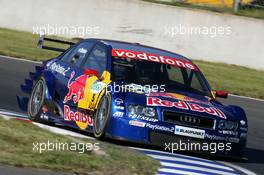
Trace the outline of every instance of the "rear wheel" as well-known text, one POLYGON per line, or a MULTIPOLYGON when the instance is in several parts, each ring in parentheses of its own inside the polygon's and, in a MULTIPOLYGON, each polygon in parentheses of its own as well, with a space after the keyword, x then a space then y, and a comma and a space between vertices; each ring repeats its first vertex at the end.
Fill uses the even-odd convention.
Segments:
POLYGON ((98 108, 95 115, 93 126, 93 131, 96 138, 100 139, 104 138, 107 127, 109 122, 111 111, 111 97, 108 93, 108 95, 104 95, 101 99, 99 103, 98 108))
POLYGON ((41 78, 41 79, 38 80, 36 84, 35 84, 30 97, 29 99, 28 106, 28 113, 30 120, 37 121, 41 120, 40 119, 40 116, 42 112, 41 109, 44 103, 45 94, 46 88, 46 84, 45 80, 41 78))

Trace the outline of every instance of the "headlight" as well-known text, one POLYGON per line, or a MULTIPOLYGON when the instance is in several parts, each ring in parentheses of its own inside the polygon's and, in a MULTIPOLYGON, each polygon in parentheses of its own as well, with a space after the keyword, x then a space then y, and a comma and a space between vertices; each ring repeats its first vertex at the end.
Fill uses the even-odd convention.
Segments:
POLYGON ((129 105, 128 108, 128 112, 131 114, 144 115, 148 117, 156 117, 156 110, 154 108, 150 107, 146 107, 139 105, 129 105))
POLYGON ((220 120, 219 123, 218 128, 222 130, 237 130, 238 128, 238 122, 228 121, 224 120, 220 120))

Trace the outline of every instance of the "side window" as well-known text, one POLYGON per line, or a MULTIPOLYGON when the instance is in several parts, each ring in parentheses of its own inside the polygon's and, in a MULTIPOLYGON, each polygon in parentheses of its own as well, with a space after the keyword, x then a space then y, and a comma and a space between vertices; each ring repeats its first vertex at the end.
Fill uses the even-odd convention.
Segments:
POLYGON ((67 53, 63 56, 61 60, 65 62, 67 62, 71 64, 75 65, 79 67, 93 46, 94 44, 91 42, 82 42, 71 50, 67 51, 69 52, 67 53))
POLYGON ((66 52, 62 57, 60 60, 64 62, 69 62, 71 53, 73 53, 75 49, 74 45, 73 47, 66 51, 66 52))
POLYGON ((102 46, 98 45, 96 45, 90 53, 84 65, 84 69, 85 68, 96 70, 98 71, 99 75, 101 75, 106 68, 107 64, 107 55, 106 48, 102 46))

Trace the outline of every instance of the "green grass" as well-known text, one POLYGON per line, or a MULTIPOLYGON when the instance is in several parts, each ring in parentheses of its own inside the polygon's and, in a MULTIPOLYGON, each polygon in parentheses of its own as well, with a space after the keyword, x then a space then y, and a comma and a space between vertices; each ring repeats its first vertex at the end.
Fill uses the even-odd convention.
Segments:
POLYGON ((109 174, 153 174, 157 171, 159 164, 157 161, 135 151, 108 143, 85 139, 79 139, 67 136, 58 135, 42 129, 36 126, 31 123, 18 121, 13 119, 7 120, 0 117, 0 164, 4 164, 22 167, 30 167, 44 169, 48 169, 57 171, 70 172, 78 174, 96 174, 94 175, 109 174), (48 140, 54 143, 89 143, 93 144, 98 142, 100 147, 99 151, 86 151, 83 153, 78 153, 78 151, 71 150, 62 150, 44 151, 40 153, 35 149, 33 151, 33 143, 47 143, 48 140))
POLYGON ((261 19, 264 19, 264 8, 245 8, 247 7, 242 8, 236 13, 235 14, 232 8, 225 7, 213 6, 202 4, 194 4, 181 2, 173 1, 170 2, 157 0, 141 0, 144 1, 168 5, 182 7, 196 9, 206 10, 214 12, 223 13, 233 14, 236 15, 250 17, 261 19))
POLYGON ((0 29, 0 54, 2 55, 11 56, 28 59, 35 60, 43 60, 54 57, 59 53, 55 52, 39 49, 36 47, 38 36, 27 32, 20 32, 12 30, 6 29, 0 29))
POLYGON ((264 99, 264 71, 256 70, 240 66, 226 64, 220 63, 216 63, 200 61, 195 61, 195 62, 199 67, 202 71, 209 82, 213 89, 220 90, 224 90, 229 92, 229 93, 246 96, 260 98, 264 99))
MULTIPOLYGON (((241 95, 259 98, 264 98, 264 71, 251 69, 240 66, 231 65, 219 63, 215 63, 202 61, 195 61, 205 75, 214 90, 225 90, 231 93, 241 95)), ((0 29, 0 55, 14 56, 19 58, 23 58, 33 60, 43 60, 51 58, 59 54, 58 53, 41 49, 36 48, 37 36, 30 33, 17 31, 6 29, 0 29)), ((56 46, 61 46, 59 45, 53 45, 56 46)))

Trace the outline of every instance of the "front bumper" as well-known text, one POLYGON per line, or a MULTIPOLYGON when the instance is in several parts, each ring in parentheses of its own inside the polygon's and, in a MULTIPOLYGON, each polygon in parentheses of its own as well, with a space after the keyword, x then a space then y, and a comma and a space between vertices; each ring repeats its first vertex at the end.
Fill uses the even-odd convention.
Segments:
POLYGON ((160 147, 166 151, 183 151, 203 153, 208 153, 214 155, 228 156, 237 157, 242 157, 244 149, 246 145, 246 138, 241 138, 239 132, 237 136, 232 136, 218 133, 218 131, 209 129, 199 129, 204 131, 204 138, 199 138, 191 136, 185 136, 179 135, 175 133, 175 124, 160 121, 156 122, 152 122, 140 120, 133 120, 128 117, 112 117, 109 126, 107 130, 107 134, 115 138, 121 138, 130 141, 138 143, 142 143, 146 144, 160 147))

